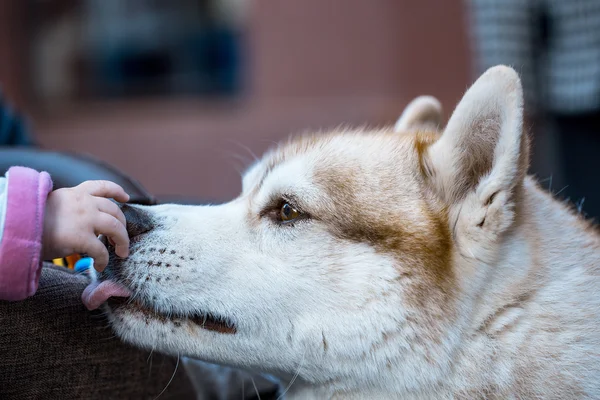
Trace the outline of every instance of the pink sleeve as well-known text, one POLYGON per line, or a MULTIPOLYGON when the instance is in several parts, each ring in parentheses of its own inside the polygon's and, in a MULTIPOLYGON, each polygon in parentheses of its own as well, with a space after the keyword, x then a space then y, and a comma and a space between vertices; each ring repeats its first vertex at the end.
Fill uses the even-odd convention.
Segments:
POLYGON ((7 173, 6 194, 6 206, 4 220, 4 226, 0 243, 0 300, 22 300, 34 294, 37 290, 42 262, 41 257, 43 225, 46 200, 52 188, 52 182, 50 176, 45 172, 40 173, 32 169, 21 167, 11 167, 7 173))

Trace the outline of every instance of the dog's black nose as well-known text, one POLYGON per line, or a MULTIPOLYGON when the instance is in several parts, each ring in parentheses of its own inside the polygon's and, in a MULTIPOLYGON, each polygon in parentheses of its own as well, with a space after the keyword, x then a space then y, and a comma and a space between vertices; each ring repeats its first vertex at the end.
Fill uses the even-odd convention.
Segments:
POLYGON ((142 234, 148 232, 154 228, 152 217, 145 211, 134 206, 125 204, 120 207, 125 216, 126 220, 126 229, 130 238, 133 238, 142 234))

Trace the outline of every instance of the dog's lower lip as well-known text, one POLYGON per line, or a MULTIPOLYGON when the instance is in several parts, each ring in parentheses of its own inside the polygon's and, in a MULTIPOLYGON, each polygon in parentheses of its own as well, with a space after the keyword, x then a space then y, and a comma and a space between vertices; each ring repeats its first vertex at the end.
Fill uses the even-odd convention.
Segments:
POLYGON ((186 318, 189 320, 204 329, 221 333, 228 334, 233 334, 237 333, 236 326, 225 321, 221 321, 209 315, 199 316, 197 315, 186 318))
POLYGON ((121 298, 111 297, 108 301, 109 306, 114 310, 121 309, 143 314, 145 317, 155 319, 163 322, 169 320, 173 321, 182 320, 187 320, 204 329, 220 333, 229 334, 234 334, 238 332, 234 324, 227 322, 215 317, 210 314, 185 316, 175 315, 174 314, 167 316, 150 309, 138 301, 132 301, 127 298, 121 298))

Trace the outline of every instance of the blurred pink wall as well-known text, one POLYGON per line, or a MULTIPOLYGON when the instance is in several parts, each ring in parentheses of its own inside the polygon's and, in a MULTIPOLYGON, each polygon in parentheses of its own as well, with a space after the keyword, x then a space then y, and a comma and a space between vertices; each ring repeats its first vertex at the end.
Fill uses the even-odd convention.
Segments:
POLYGON ((250 151, 259 155, 268 147, 292 133, 308 129, 327 128, 342 124, 391 124, 409 100, 420 94, 435 94, 448 110, 456 103, 470 80, 469 58, 461 0, 305 0, 299 1, 255 1, 250 8, 247 30, 247 89, 243 97, 235 102, 214 103, 188 99, 97 104, 83 104, 78 108, 35 115, 35 126, 41 142, 49 148, 88 152, 119 167, 139 180, 154 194, 220 201, 234 197, 240 190, 239 172, 245 164, 235 156, 242 155, 248 163, 250 151))

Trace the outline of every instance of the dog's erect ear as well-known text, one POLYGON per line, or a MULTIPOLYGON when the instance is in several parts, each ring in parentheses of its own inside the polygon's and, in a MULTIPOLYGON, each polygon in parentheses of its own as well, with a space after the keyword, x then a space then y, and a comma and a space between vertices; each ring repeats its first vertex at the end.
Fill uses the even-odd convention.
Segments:
POLYGON ((491 202, 495 195, 504 190, 509 198, 517 187, 522 183, 528 166, 528 142, 523 130, 523 96, 521 82, 516 72, 511 68, 504 66, 497 66, 489 69, 472 85, 456 108, 441 137, 427 149, 423 170, 429 174, 432 181, 445 200, 451 204, 459 201, 474 190, 483 202, 491 202))
POLYGON ((440 103, 436 98, 429 96, 421 96, 416 98, 409 103, 396 123, 394 128, 395 132, 407 131, 421 128, 438 130, 436 129, 442 124, 442 107, 440 103))

